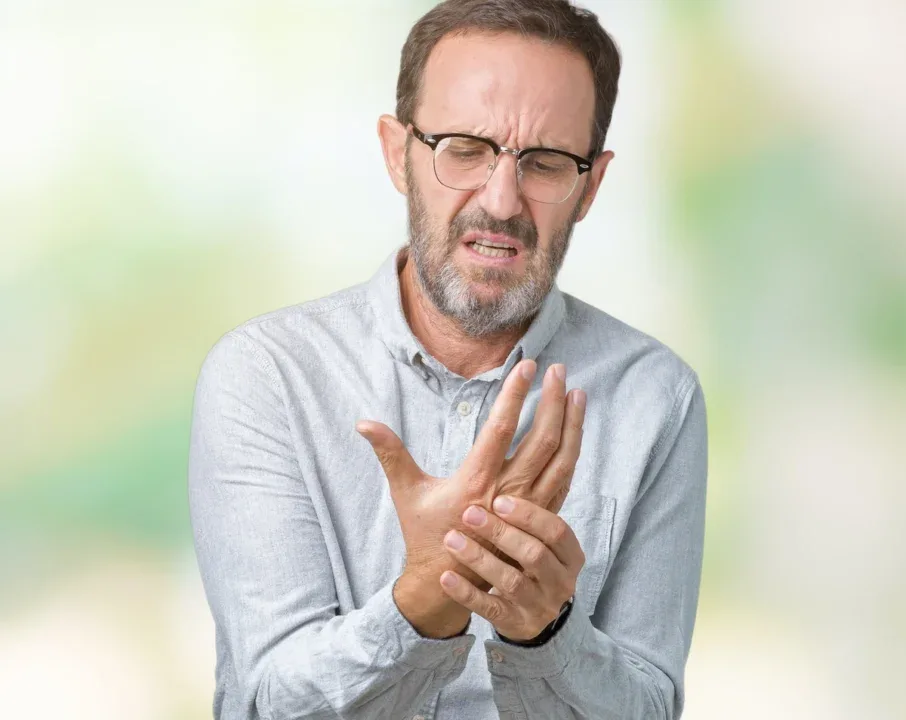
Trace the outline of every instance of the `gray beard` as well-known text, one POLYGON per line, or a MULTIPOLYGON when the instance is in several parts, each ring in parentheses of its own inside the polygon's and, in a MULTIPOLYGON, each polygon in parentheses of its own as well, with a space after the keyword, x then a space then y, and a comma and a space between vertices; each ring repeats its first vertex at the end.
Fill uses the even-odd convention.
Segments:
POLYGON ((414 264, 418 284, 439 312, 454 321, 467 336, 476 338, 496 335, 523 328, 537 313, 550 290, 562 265, 581 204, 581 198, 567 222, 554 233, 548 251, 541 251, 538 246, 537 230, 531 221, 522 217, 500 220, 492 217, 480 208, 459 213, 445 232, 433 228, 407 161, 409 257, 414 264), (505 285, 503 291, 491 299, 483 298, 472 290, 470 281, 455 264, 453 256, 464 233, 475 230, 509 235, 522 241, 528 258, 525 275, 514 279, 511 271, 486 268, 477 271, 476 281, 505 285))

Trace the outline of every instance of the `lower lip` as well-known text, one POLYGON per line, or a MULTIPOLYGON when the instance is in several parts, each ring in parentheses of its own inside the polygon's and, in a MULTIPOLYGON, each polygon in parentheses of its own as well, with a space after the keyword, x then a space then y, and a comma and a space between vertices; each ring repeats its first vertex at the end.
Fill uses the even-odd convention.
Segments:
POLYGON ((515 264, 520 257, 520 253, 504 257, 491 257, 483 255, 472 248, 469 244, 463 243, 468 255, 471 260, 480 262, 490 266, 507 266, 515 264))

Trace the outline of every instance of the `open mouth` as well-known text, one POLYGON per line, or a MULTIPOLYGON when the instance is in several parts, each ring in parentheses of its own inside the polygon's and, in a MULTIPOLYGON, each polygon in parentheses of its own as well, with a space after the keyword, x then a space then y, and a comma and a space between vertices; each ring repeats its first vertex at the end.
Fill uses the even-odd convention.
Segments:
POLYGON ((474 251, 486 257, 501 258, 514 257, 517 253, 516 248, 508 244, 488 240, 484 238, 465 243, 474 251))

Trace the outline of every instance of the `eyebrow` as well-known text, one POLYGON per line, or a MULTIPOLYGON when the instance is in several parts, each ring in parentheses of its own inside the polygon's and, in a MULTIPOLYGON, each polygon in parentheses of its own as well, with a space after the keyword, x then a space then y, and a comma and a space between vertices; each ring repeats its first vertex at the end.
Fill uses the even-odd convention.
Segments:
MULTIPOLYGON (((544 137, 539 137, 536 142, 532 142, 519 149, 534 148, 542 148, 562 151, 581 156, 586 156, 581 152, 576 152, 568 148, 562 143, 551 142, 546 142, 544 137)), ((462 130, 456 129, 443 132, 453 132, 487 138, 493 140, 500 145, 505 145, 497 141, 493 134, 489 132, 484 132, 473 129, 466 129, 462 130)))

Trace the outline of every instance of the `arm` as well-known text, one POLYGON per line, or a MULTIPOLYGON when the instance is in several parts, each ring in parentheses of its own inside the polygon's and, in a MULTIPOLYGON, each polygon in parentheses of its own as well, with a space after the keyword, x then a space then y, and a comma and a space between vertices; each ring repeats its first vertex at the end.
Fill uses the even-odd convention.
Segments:
POLYGON ((680 718, 684 702, 684 668, 690 647, 699 590, 704 529, 707 450, 705 406, 701 388, 693 374, 680 391, 672 419, 642 481, 625 536, 592 618, 574 608, 551 641, 538 648, 520 648, 495 639, 486 643, 494 693, 501 717, 532 720, 550 717, 640 720, 680 718))
MULTIPOLYGON (((462 577, 445 584, 446 594, 493 623, 498 637, 485 643, 495 702, 501 717, 507 720, 540 720, 553 717, 604 720, 678 720, 683 706, 683 671, 690 644, 698 593, 703 536, 706 465, 705 411, 701 391, 692 374, 679 392, 675 406, 642 480, 623 542, 591 619, 574 606, 554 631, 543 631, 575 590, 575 580, 586 559, 572 530, 556 515, 525 500, 497 498, 493 504, 496 515, 470 508, 462 518, 474 524, 476 532, 521 564, 522 572, 502 563, 476 543, 447 537, 450 554, 494 586, 487 594, 462 577), (536 648, 510 643, 539 637, 548 639, 536 648)), ((578 456, 578 443, 569 441, 563 455, 578 456)))
MULTIPOLYGON (((284 398, 272 370, 247 337, 234 331, 222 338, 205 359, 196 388, 189 462, 189 499, 196 550, 205 591, 216 625, 218 658, 215 715, 222 719, 342 718, 357 719, 411 716, 426 699, 462 673, 474 635, 445 640, 422 637, 398 609, 391 584, 379 590, 363 607, 340 617, 329 558, 317 517, 303 481, 290 435, 284 398)), ((432 625, 431 613, 418 619, 424 628, 432 625)))

